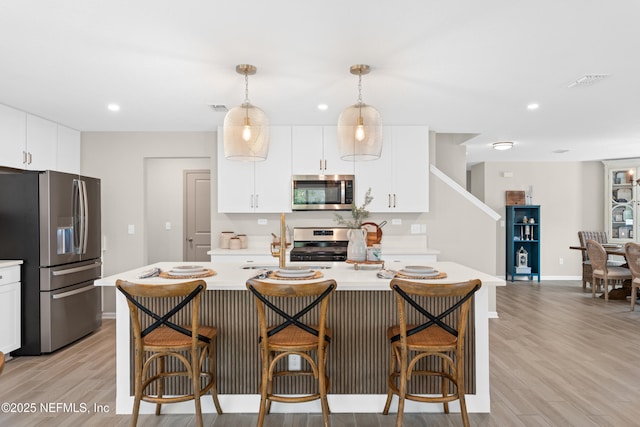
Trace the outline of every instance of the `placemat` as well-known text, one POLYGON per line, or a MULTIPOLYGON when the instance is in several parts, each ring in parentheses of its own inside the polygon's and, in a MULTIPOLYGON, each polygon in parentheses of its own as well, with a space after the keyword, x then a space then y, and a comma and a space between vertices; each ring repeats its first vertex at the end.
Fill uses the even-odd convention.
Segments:
POLYGON ((397 272, 395 277, 405 279, 411 280, 412 279, 422 280, 437 279, 442 279, 447 277, 447 274, 444 272, 439 272, 439 274, 435 276, 411 276, 405 275, 399 272, 397 272))
POLYGON ((192 275, 171 275, 168 271, 166 272, 160 272, 159 277, 171 279, 195 279, 209 277, 213 276, 217 274, 214 270, 210 269, 206 269, 205 268, 206 272, 198 274, 192 275))
POLYGON ((300 277, 286 277, 278 276, 275 271, 269 273, 268 278, 267 276, 268 279, 281 280, 312 280, 317 279, 323 277, 323 274, 319 271, 316 270, 313 275, 314 276, 300 277))

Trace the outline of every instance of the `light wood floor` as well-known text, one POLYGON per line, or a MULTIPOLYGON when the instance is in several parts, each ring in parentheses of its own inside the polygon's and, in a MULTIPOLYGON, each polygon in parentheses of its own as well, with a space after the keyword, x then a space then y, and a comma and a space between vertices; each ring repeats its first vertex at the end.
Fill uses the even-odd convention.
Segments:
MULTIPOLYGON (((640 311, 630 312, 628 301, 591 300, 590 292, 583 293, 579 282, 548 282, 542 284, 522 282, 497 289, 497 304, 501 319, 490 320, 491 372, 491 414, 470 414, 472 426, 495 426, 504 427, 527 426, 639 426, 640 420, 640 311)), ((79 343, 48 356, 17 358, 7 363, 0 379, 0 402, 9 402, 15 405, 35 403, 37 407, 35 414, 10 414, 0 412, 0 426, 30 427, 41 426, 128 426, 129 416, 115 415, 115 326, 113 320, 105 322, 100 330, 79 343), (83 403, 92 412, 94 404, 110 407, 108 413, 65 413, 64 408, 48 413, 41 411, 40 403, 50 402, 54 411, 61 404, 75 404, 79 412, 83 403)), ((372 408, 369 414, 332 414, 332 426, 382 427, 394 425, 395 414, 380 415, 381 408, 372 408)), ((459 414, 405 414, 405 426, 462 426, 459 414)), ((266 426, 308 427, 321 425, 321 416, 314 414, 272 414, 267 417, 266 426)), ((255 426, 255 414, 205 414, 204 424, 215 427, 231 426, 236 427, 255 426)), ((185 415, 140 416, 138 426, 195 426, 194 417, 185 415)))

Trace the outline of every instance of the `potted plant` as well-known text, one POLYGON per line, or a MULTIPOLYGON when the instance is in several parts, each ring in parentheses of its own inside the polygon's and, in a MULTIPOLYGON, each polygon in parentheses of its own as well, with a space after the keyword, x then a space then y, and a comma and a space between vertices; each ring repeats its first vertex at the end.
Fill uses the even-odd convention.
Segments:
POLYGON ((366 260, 366 231, 362 229, 362 225, 365 219, 369 217, 369 213, 367 207, 373 199, 371 195, 371 187, 366 192, 363 205, 359 207, 353 202, 351 206, 351 219, 345 219, 339 214, 335 213, 335 219, 337 223, 350 229, 348 233, 349 241, 347 249, 347 260, 360 262, 366 260))

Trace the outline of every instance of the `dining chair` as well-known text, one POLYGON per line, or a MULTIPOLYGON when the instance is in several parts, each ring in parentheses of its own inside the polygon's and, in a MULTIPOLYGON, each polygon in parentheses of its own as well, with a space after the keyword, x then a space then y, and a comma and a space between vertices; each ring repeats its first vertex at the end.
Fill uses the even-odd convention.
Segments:
POLYGON ((3 352, 0 352, 0 375, 2 372, 4 367, 5 361, 5 356, 3 352))
POLYGON ((630 270, 632 274, 631 291, 630 297, 631 301, 631 311, 634 311, 636 299, 637 299, 637 289, 640 288, 640 244, 633 242, 629 242, 625 244, 625 256, 630 270))
MULTIPOLYGON (((593 240, 601 244, 605 244, 608 243, 607 234, 601 231, 578 231, 579 242, 581 247, 586 248, 586 240, 593 240)), ((592 284, 592 265, 586 250, 582 252, 582 284, 583 292, 586 288, 586 284, 588 283, 592 284)))
POLYGON ((329 378, 326 371, 326 354, 333 333, 326 326, 329 297, 337 287, 335 280, 326 280, 319 282, 266 282, 254 278, 246 281, 246 287, 254 296, 258 317, 260 334, 261 366, 260 394, 261 398, 257 426, 261 427, 273 401, 289 403, 305 402, 319 399, 321 404, 324 427, 330 426, 329 416, 330 411, 327 399, 327 394, 329 387, 329 378), (274 393, 274 381, 288 376, 301 377, 311 377, 318 382, 318 391, 308 394, 285 395, 274 393), (306 370, 293 370, 285 363, 290 355, 297 355, 305 362, 306 370), (295 299, 300 305, 294 304, 295 299))
POLYGON ((389 284, 395 294, 399 323, 387 328, 387 336, 391 345, 387 400, 383 411, 385 415, 389 413, 393 395, 399 396, 396 420, 396 427, 402 426, 405 400, 443 404, 445 413, 449 413, 448 403, 458 399, 464 427, 470 426, 465 399, 464 370, 464 344, 470 307, 474 295, 481 287, 481 281, 476 279, 465 282, 429 284, 394 278, 389 284), (440 378, 441 396, 420 394, 415 391, 409 391, 409 381, 420 376, 440 378), (418 300, 422 297, 442 301, 442 311, 438 314, 430 313, 418 300), (416 311, 425 318, 423 323, 410 323, 409 314, 416 311), (425 363, 430 360, 436 359, 430 364, 425 363))
POLYGON ((607 262, 607 255, 606 251, 602 245, 594 240, 588 239, 586 243, 587 252, 592 265, 592 298, 595 298, 596 286, 596 280, 600 280, 604 288, 605 301, 609 300, 609 282, 615 289, 615 282, 619 282, 632 279, 631 271, 627 268, 618 266, 610 266, 607 262))
POLYGON ((215 327, 201 325, 199 320, 201 295, 206 289, 206 282, 199 280, 177 283, 163 283, 143 284, 117 280, 116 287, 126 297, 129 309, 135 345, 134 378, 134 405, 132 413, 131 426, 136 427, 141 401, 156 403, 156 415, 160 415, 162 404, 194 400, 197 426, 203 427, 200 397, 210 391, 218 414, 222 414, 217 392, 216 377, 215 342, 217 331, 215 327), (185 395, 164 395, 165 382, 174 382, 175 377, 184 377, 190 379, 191 387, 185 395), (149 300, 162 301, 156 306, 163 307, 164 314, 159 314, 148 308, 149 300))

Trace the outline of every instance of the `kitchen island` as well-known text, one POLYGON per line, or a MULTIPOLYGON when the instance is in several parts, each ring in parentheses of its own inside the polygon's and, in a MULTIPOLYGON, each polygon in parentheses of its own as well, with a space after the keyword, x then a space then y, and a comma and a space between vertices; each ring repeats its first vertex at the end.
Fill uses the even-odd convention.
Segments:
MULTIPOLYGON (((334 263, 314 263, 326 278, 336 279, 339 288, 332 298, 328 323, 335 333, 328 356, 328 370, 331 380, 329 403, 333 412, 382 412, 386 396, 386 380, 388 372, 388 345, 385 332, 387 326, 395 322, 395 301, 389 286, 389 280, 376 277, 379 268, 355 270, 353 265, 338 262, 334 263)), ((257 322, 253 298, 245 288, 246 280, 260 271, 258 264, 229 263, 197 263, 218 273, 204 279, 207 283, 207 292, 203 300, 203 322, 215 325, 219 331, 217 350, 218 372, 218 390, 224 412, 258 412, 259 356, 257 322)), ((470 332, 467 338, 467 407, 470 412, 490 412, 489 380, 488 293, 496 287, 506 285, 503 280, 453 262, 433 262, 432 266, 447 275, 446 281, 455 282, 478 278, 484 285, 475 295, 470 332)), ((117 292, 116 311, 117 381, 116 413, 130 413, 133 401, 131 386, 131 358, 132 350, 128 308, 124 297, 117 292)), ((142 272, 152 267, 159 267, 164 271, 186 263, 166 262, 143 267, 97 280, 95 284, 99 286, 114 286, 118 278, 143 283, 165 283, 175 280, 162 278, 136 279, 142 272)), ((272 412, 320 412, 320 403, 316 401, 292 405, 272 404, 272 412)), ((405 411, 442 411, 442 405, 430 405, 407 402, 405 411)), ((166 405, 166 413, 188 413, 193 411, 193 402, 166 405)), ((202 402, 205 413, 215 411, 211 399, 203 398, 202 402)), ((408 263, 392 262, 386 264, 386 268, 398 270, 408 263)), ((143 403, 141 413, 152 413, 155 406, 143 403)), ((293 383, 292 394, 302 392, 293 383)), ((453 412, 458 410, 457 403, 450 405, 453 412)))

